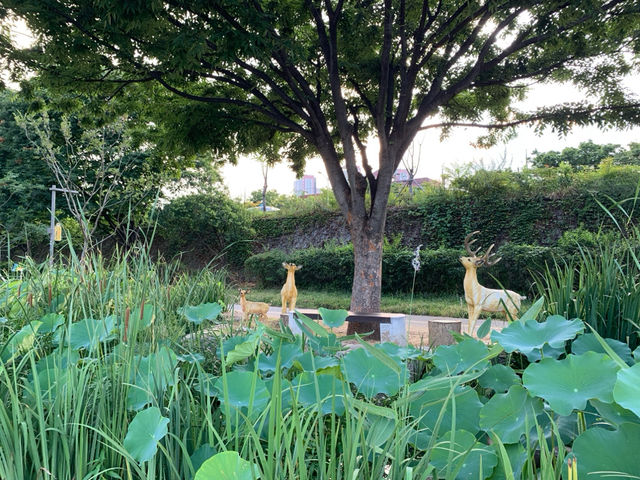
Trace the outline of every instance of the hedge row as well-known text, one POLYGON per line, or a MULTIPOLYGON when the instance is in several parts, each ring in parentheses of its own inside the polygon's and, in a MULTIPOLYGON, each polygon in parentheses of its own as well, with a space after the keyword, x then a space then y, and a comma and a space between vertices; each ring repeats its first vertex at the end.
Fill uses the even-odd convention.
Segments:
MULTIPOLYGON (((302 288, 326 290, 351 290, 353 274, 353 250, 351 245, 300 250, 287 254, 280 250, 274 250, 249 257, 245 263, 245 272, 248 278, 253 280, 263 287, 281 287, 286 279, 286 271, 282 266, 282 262, 292 262, 303 267, 296 275, 296 284, 302 288)), ((545 263, 552 261, 553 248, 527 245, 506 244, 497 251, 503 258, 501 262, 490 268, 479 269, 479 279, 482 284, 491 287, 499 287, 494 277, 509 289, 517 290, 523 294, 528 294, 533 281, 530 271, 536 271, 542 269, 545 263)), ((466 253, 462 250, 449 248, 442 248, 434 250, 423 250, 420 255, 421 269, 416 275, 415 293, 462 293, 463 289, 462 283, 465 272, 458 258, 466 253)), ((411 263, 413 252, 408 249, 389 249, 383 253, 382 282, 383 293, 410 292, 414 273, 411 263)))

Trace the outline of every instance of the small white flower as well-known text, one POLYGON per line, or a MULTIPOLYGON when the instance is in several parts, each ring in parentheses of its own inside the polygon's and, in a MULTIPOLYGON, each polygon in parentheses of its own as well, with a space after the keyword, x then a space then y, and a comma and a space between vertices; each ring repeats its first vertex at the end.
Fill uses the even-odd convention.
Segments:
POLYGON ((421 244, 416 247, 416 248, 414 252, 414 256, 412 260, 412 266, 415 272, 419 271, 421 266, 420 259, 420 250, 422 246, 422 244, 421 244))

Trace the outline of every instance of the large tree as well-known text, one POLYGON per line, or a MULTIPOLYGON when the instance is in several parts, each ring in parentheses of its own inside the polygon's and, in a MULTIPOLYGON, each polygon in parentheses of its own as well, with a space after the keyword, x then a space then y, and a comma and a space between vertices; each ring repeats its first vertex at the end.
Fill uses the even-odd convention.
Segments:
POLYGON ((573 124, 621 125, 639 121, 638 102, 621 87, 621 78, 633 69, 640 46, 638 0, 422 0, 151 0, 135 2, 120 0, 3 0, 5 12, 23 18, 38 38, 36 47, 28 51, 8 50, 7 55, 48 78, 52 84, 95 89, 110 85, 112 95, 134 84, 156 84, 184 100, 180 115, 167 114, 165 120, 177 120, 177 132, 189 125, 203 135, 186 135, 197 143, 213 137, 214 142, 251 141, 246 131, 278 131, 288 139, 288 153, 294 166, 299 168, 309 153, 322 157, 335 197, 350 227, 355 263, 351 308, 369 312, 379 308, 383 233, 392 176, 410 143, 421 129, 481 124, 495 132, 526 122, 550 123, 561 131, 573 124), (518 113, 512 105, 526 96, 528 84, 550 80, 572 83, 592 95, 583 101, 518 113), (379 144, 377 177, 366 149, 367 141, 379 144))

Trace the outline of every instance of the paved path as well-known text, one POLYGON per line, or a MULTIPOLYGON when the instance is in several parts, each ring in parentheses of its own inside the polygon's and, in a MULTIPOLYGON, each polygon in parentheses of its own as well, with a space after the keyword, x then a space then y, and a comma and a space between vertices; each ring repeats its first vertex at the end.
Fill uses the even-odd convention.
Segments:
MULTIPOLYGON (((406 324, 410 343, 416 344, 418 339, 422 338, 426 341, 428 338, 428 324, 429 320, 439 319, 454 320, 462 320, 462 332, 468 332, 468 322, 466 318, 441 317, 437 316, 419 315, 407 315, 406 324)), ((271 306, 267 315, 271 319, 279 319, 281 311, 281 307, 271 306)), ((492 320, 492 329, 501 330, 508 324, 503 320, 492 320)), ((242 318, 242 310, 240 304, 234 305, 234 318, 242 318)), ((484 319, 479 319, 475 325, 474 332, 482 325, 484 319)), ((340 330, 336 330, 341 333, 340 330)))

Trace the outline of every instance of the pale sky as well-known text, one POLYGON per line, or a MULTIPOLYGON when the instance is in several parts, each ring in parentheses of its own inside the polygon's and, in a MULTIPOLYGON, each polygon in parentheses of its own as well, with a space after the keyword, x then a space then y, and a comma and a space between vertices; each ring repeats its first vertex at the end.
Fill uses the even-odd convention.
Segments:
MULTIPOLYGON (((505 155, 512 168, 519 169, 525 164, 525 160, 535 148, 539 151, 560 150, 566 147, 576 147, 580 142, 592 140, 596 143, 613 143, 625 146, 631 142, 640 142, 640 127, 624 130, 600 130, 594 127, 585 127, 575 128, 564 138, 548 130, 538 137, 531 127, 522 126, 517 129, 517 137, 505 144, 501 144, 489 149, 473 148, 472 143, 486 131, 476 128, 458 128, 453 130, 448 138, 441 141, 438 129, 418 133, 416 144, 421 144, 421 159, 417 177, 440 179, 444 169, 472 162, 484 161, 486 165, 497 162, 505 155)), ((226 165, 222 170, 225 184, 231 196, 242 199, 248 197, 251 192, 262 188, 263 180, 260 163, 253 158, 241 158, 236 166, 226 165)), ((527 100, 519 107, 523 109, 555 104, 584 98, 583 94, 571 87, 562 85, 540 85, 532 88, 527 100)), ((268 183, 269 189, 286 194, 292 194, 295 175, 284 161, 269 170, 268 183)), ((318 188, 328 188, 329 184, 322 161, 318 158, 314 158, 308 161, 304 173, 316 176, 318 188)), ((27 46, 32 39, 30 33, 22 21, 11 26, 12 36, 15 42, 22 46, 27 46)), ((640 99, 640 76, 629 77, 624 85, 640 99)), ((372 163, 376 163, 377 153, 377 140, 371 138, 368 143, 368 155, 372 163)))

